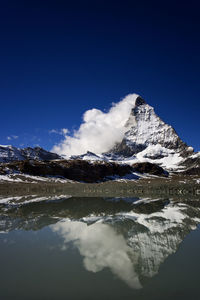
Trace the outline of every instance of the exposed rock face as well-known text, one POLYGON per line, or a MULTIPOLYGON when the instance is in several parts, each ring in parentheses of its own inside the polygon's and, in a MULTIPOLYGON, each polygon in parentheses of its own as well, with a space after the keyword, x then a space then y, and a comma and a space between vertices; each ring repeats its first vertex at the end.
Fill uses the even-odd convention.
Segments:
POLYGON ((31 148, 31 147, 26 148, 22 149, 17 148, 12 146, 0 146, 0 162, 5 162, 26 160, 26 159, 41 160, 41 161, 46 160, 51 160, 60 159, 62 158, 58 155, 45 150, 40 147, 31 148))
POLYGON ((199 155, 198 153, 186 159, 182 164, 182 166, 183 166, 185 170, 181 172, 181 174, 186 175, 200 175, 200 153, 199 155))
POLYGON ((132 166, 134 170, 134 171, 144 174, 142 173, 146 173, 159 176, 168 176, 168 172, 167 172, 161 167, 155 164, 149 163, 150 162, 145 162, 143 163, 137 163, 132 165, 132 166))
POLYGON ((127 127, 127 131, 121 143, 117 144, 110 152, 121 155, 127 157, 142 151, 150 145, 155 145, 159 144, 163 147, 170 149, 174 149, 177 151, 187 151, 188 146, 181 140, 175 131, 172 127, 161 120, 155 113, 153 108, 149 105, 139 96, 136 100, 135 107, 132 109, 131 114, 125 126, 127 127))

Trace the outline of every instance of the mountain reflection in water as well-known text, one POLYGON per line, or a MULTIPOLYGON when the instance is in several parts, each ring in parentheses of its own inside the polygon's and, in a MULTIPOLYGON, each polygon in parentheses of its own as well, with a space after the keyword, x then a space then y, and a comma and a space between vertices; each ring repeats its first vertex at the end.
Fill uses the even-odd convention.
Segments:
POLYGON ((180 203, 169 199, 103 198, 66 198, 65 196, 40 198, 31 196, 27 198, 20 197, 0 199, 0 232, 7 232, 18 229, 23 230, 39 230, 48 225, 50 230, 61 238, 62 246, 57 245, 59 251, 67 251, 69 244, 77 248, 82 258, 84 266, 86 270, 95 273, 107 268, 116 276, 125 282, 130 287, 134 289, 139 289, 143 287, 145 280, 152 277, 157 274, 161 265, 167 257, 176 252, 180 244, 189 232, 196 227, 200 220, 200 205, 198 200, 188 200, 180 203))

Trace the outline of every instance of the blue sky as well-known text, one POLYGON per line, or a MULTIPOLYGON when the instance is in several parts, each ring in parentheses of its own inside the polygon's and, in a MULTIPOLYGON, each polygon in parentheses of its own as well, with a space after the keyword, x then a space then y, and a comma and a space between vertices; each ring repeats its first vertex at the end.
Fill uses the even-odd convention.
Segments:
POLYGON ((199 132, 200 92, 199 80, 200 76, 200 22, 198 1, 73 1, 22 1, 0 1, 0 34, 1 38, 0 57, 0 94, 1 116, 0 144, 12 144, 16 146, 32 146, 39 145, 45 148, 49 149, 62 138, 61 129, 68 128, 71 132, 79 127, 84 112, 89 109, 96 108, 103 110, 109 109, 112 102, 116 102, 130 93, 138 93, 151 105, 162 119, 174 127, 182 139, 197 150, 200 150, 199 132), (54 128, 59 134, 50 132, 54 128))

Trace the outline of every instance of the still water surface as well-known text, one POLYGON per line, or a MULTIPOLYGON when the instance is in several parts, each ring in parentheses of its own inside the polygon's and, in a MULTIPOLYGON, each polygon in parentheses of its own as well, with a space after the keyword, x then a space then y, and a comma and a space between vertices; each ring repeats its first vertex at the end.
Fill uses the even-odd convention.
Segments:
POLYGON ((200 294, 200 229, 198 225, 200 221, 200 200, 189 200, 182 203, 166 199, 106 198, 73 198, 61 196, 44 198, 31 197, 25 198, 19 197, 4 199, 0 199, 0 300, 13 299, 17 300, 30 299, 58 300, 63 299, 147 299, 151 300, 162 299, 198 299, 200 294))

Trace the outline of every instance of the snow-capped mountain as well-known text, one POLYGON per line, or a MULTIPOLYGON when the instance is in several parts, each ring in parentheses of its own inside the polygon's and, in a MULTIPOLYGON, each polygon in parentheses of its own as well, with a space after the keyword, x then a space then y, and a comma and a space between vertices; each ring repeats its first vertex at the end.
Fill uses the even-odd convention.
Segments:
POLYGON ((97 155, 88 151, 86 154, 74 156, 75 158, 93 161, 98 160, 116 161, 131 164, 141 162, 148 162, 155 163, 169 170, 179 169, 182 163, 186 160, 186 158, 194 156, 194 150, 182 141, 172 126, 167 124, 155 113, 154 108, 149 105, 139 96, 136 99, 128 119, 127 120, 124 125, 125 129, 125 133, 121 142, 115 144, 113 148, 106 152, 97 155))
POLYGON ((45 150, 39 147, 35 147, 35 148, 28 147, 23 149, 17 148, 13 146, 9 145, 8 146, 0 145, 0 162, 6 163, 7 162, 13 161, 17 161, 29 159, 38 160, 51 160, 58 159, 62 158, 58 155, 45 150))
MULTIPOLYGON (((72 155, 69 159, 77 159, 86 160, 91 162, 100 161, 123 163, 131 165, 139 163, 149 162, 160 166, 169 171, 178 170, 185 170, 193 165, 197 166, 199 169, 199 154, 194 154, 194 150, 182 141, 172 126, 167 124, 155 113, 154 108, 149 105, 139 96, 134 94, 135 95, 128 95, 122 102, 128 105, 129 109, 120 121, 119 130, 123 134, 120 141, 114 144, 109 151, 98 153, 94 153, 88 150, 85 154, 77 155, 72 155)), ((57 154, 49 152, 39 147, 21 149, 10 146, 0 146, 0 162, 8 162, 16 160, 34 159, 35 160, 48 160, 61 159, 62 157, 57 154)), ((114 118, 114 114, 118 114, 116 118, 118 121, 119 113, 119 109, 112 109, 112 118, 114 118)), ((81 142, 81 139, 76 138, 76 141, 81 142)), ((116 119, 113 126, 116 126, 116 119)))
MULTIPOLYGON (((121 143, 119 143, 112 148, 109 152, 116 154, 122 155, 128 157, 138 153, 150 146, 160 145, 164 149, 174 150, 177 152, 190 152, 194 150, 185 144, 179 137, 173 128, 173 127, 167 124, 159 118, 156 114, 153 107, 149 106, 139 95, 135 101, 135 105, 131 112, 130 116, 125 125, 127 130, 121 143)), ((158 154, 160 156, 160 150, 158 154)))

